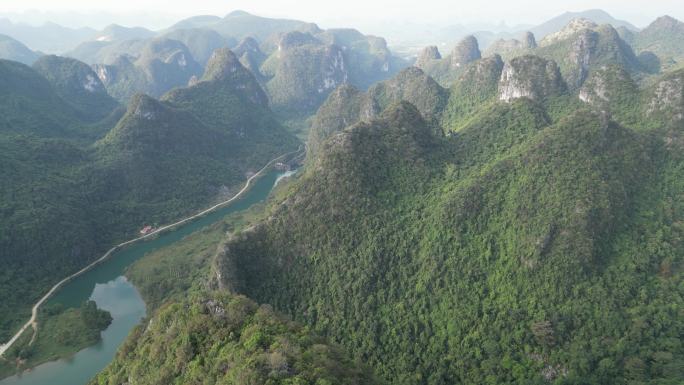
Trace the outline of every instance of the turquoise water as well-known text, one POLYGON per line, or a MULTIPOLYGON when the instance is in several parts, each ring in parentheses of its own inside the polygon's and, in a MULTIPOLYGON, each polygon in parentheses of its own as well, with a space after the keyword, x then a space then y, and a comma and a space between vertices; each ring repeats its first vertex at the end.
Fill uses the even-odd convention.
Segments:
POLYGON ((283 173, 276 171, 271 171, 257 180, 249 191, 238 200, 213 212, 148 241, 137 243, 115 253, 112 257, 66 284, 48 300, 48 303, 60 303, 68 307, 77 307, 90 298, 97 303, 98 307, 110 312, 113 319, 112 323, 102 334, 102 341, 98 344, 82 350, 70 358, 42 364, 30 371, 0 381, 0 385, 84 385, 113 359, 118 348, 128 335, 131 329, 138 324, 145 315, 145 305, 136 288, 126 280, 123 274, 126 267, 146 254, 174 243, 188 235, 221 219, 231 213, 243 210, 266 199, 278 179, 283 173))

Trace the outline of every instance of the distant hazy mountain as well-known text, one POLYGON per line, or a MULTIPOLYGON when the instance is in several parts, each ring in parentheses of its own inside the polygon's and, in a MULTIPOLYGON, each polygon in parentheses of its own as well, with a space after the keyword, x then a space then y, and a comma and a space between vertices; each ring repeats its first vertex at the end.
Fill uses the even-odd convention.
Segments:
POLYGON ((230 37, 224 37, 215 31, 210 29, 202 28, 192 28, 190 29, 177 29, 162 35, 162 37, 179 41, 186 45, 194 58, 198 62, 202 65, 206 65, 212 54, 216 49, 224 47, 234 47, 237 43, 237 39, 230 37))
POLYGON ((169 30, 183 29, 198 28, 205 28, 217 23, 223 19, 221 17, 213 15, 200 15, 198 16, 194 16, 180 21, 171 26, 169 30))
POLYGON ((231 50, 240 58, 240 62, 248 69, 256 75, 261 80, 263 80, 263 76, 260 71, 260 67, 266 59, 267 56, 261 49, 258 42, 253 37, 248 37, 244 39, 236 46, 231 50))
POLYGON ((531 26, 523 30, 515 32, 503 32, 495 33, 488 31, 479 31, 472 34, 477 37, 481 47, 489 48, 490 44, 499 43, 501 39, 519 39, 522 34, 528 32, 532 33, 539 42, 548 35, 558 32, 567 26, 572 20, 581 19, 588 20, 598 25, 608 24, 612 26, 622 34, 636 33, 639 29, 627 21, 616 19, 606 12, 598 9, 576 12, 566 12, 543 23, 536 26, 531 26))
POLYGON ((156 39, 163 39, 176 41, 185 45, 195 60, 203 66, 206 64, 214 50, 223 47, 232 47, 237 44, 237 40, 229 37, 224 37, 212 30, 208 29, 193 28, 176 30, 160 35, 147 38, 140 38, 118 41, 90 41, 83 43, 73 50, 67 53, 67 55, 92 64, 112 64, 122 56, 128 56, 134 58, 140 57, 147 46, 156 39))
POLYGON ((17 61, 29 65, 30 65, 41 55, 31 50, 23 44, 9 36, 4 35, 0 35, 0 59, 3 59, 17 61))
POLYGON ((626 21, 616 19, 604 11, 600 10, 588 10, 579 12, 567 12, 542 23, 538 25, 518 25, 510 27, 505 25, 453 25, 445 27, 406 24, 401 32, 390 29, 382 35, 388 39, 395 51, 400 52, 405 56, 415 56, 420 52, 416 50, 416 46, 436 45, 442 52, 448 52, 462 39, 466 36, 473 35, 478 41, 481 50, 488 50, 491 44, 501 44, 501 40, 508 41, 516 38, 521 43, 505 42, 509 45, 526 45, 520 40, 525 40, 524 34, 528 32, 533 33, 536 39, 540 40, 547 35, 559 31, 574 19, 583 18, 600 25, 609 23, 622 35, 638 32, 638 28, 626 21))
POLYGON ((540 40, 546 36, 562 29, 572 20, 582 18, 592 21, 597 24, 610 24, 615 28, 620 27, 624 27, 629 30, 636 31, 639 29, 627 21, 616 19, 606 12, 598 9, 576 12, 568 12, 564 13, 530 29, 536 38, 540 40))
MULTIPOLYGON (((530 32, 526 33, 522 39, 499 40, 490 46, 486 52, 487 56, 498 54, 507 60, 520 56, 532 54, 551 60, 558 65, 563 76, 569 87, 574 90, 579 89, 592 72, 609 65, 616 65, 632 74, 648 72, 653 73, 659 70, 659 59, 655 57, 655 63, 650 63, 648 58, 637 57, 629 43, 622 38, 620 32, 610 24, 599 25, 591 20, 581 18, 572 20, 559 30, 547 35, 537 43, 535 35, 530 32)), ((456 74, 452 71, 447 73, 453 78, 456 74)))
POLYGON ((186 85, 193 76, 198 77, 212 54, 218 48, 233 48, 241 63, 253 73, 269 94, 274 110, 296 115, 313 113, 336 86, 348 82, 364 90, 377 81, 384 80, 404 67, 406 63, 392 54, 383 38, 363 34, 355 29, 343 28, 324 30, 314 24, 301 21, 260 17, 236 10, 223 18, 200 16, 183 20, 152 38, 146 38, 150 31, 110 26, 95 39, 83 43, 66 55, 96 66, 97 72, 110 94, 124 102, 137 92, 144 92, 154 96, 159 96, 173 87, 186 85), (159 47, 159 38, 183 53, 184 60, 174 60, 166 49, 154 54, 148 47, 152 45, 159 47))
POLYGON ((239 40, 246 37, 252 36, 259 40, 263 40, 274 34, 291 31, 310 24, 305 22, 296 20, 280 19, 269 18, 253 15, 243 11, 235 11, 230 13, 223 18, 219 18, 214 16, 200 16, 194 17, 180 21, 170 28, 171 30, 193 28, 208 28, 216 31, 222 35, 233 37, 239 40))
POLYGON ((669 16, 663 16, 654 21, 646 28, 634 36, 634 43, 635 49, 639 52, 647 51, 658 55, 662 61, 676 60, 678 61, 684 58, 684 23, 676 19, 669 16))
POLYGON ((101 41, 93 40, 81 43, 76 48, 65 53, 63 55, 77 59, 91 65, 98 64, 112 64, 118 60, 120 56, 124 56, 137 57, 149 41, 134 39, 135 40, 111 41, 101 41))
POLYGON ((143 27, 126 27, 115 24, 113 24, 106 27, 93 38, 98 41, 115 41, 137 39, 141 39, 153 37, 156 33, 143 27))
POLYGON ((31 49, 48 53, 62 53, 72 49, 82 42, 93 38, 97 32, 89 28, 82 28, 74 29, 62 26, 52 23, 46 23, 41 26, 33 26, 25 24, 16 24, 7 19, 0 19, 0 34, 6 34, 20 41, 31 49))

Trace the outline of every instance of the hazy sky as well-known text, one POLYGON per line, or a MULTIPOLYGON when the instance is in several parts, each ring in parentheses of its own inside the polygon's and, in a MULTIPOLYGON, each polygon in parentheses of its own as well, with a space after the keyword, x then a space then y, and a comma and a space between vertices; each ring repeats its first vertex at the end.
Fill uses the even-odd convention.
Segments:
MULTIPOLYGON (((90 0, 0 0, 0 14, 10 14, 10 18, 21 19, 17 14, 33 10, 48 12, 42 16, 62 23, 79 24, 90 24, 94 27, 100 27, 103 15, 89 19, 89 13, 108 13, 117 20, 109 20, 125 25, 146 23, 148 27, 159 28, 179 18, 201 14, 213 14, 222 16, 235 9, 241 9, 264 16, 295 18, 319 23, 322 27, 347 26, 361 28, 390 21, 397 23, 408 21, 418 24, 436 24, 440 25, 484 23, 494 24, 504 21, 509 25, 522 24, 535 24, 568 10, 575 11, 596 8, 604 9, 615 17, 625 19, 639 26, 643 26, 664 13, 684 20, 684 0, 570 0, 566 1, 542 0, 487 0, 483 1, 411 0, 341 0, 330 1, 314 0, 90 0), (82 13, 80 15, 65 17, 65 13, 82 13)), ((24 17, 24 20, 40 21, 41 16, 33 13, 31 17, 24 17)))

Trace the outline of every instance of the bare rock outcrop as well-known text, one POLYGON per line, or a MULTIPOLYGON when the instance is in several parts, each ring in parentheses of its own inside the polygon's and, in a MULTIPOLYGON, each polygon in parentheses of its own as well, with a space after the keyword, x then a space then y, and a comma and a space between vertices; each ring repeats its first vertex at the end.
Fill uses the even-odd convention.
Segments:
POLYGON ((558 67, 555 62, 531 55, 527 55, 512 59, 511 61, 505 64, 501 76, 499 83, 499 100, 508 102, 520 98, 528 98, 534 100, 543 100, 550 96, 561 94, 566 88, 558 67))
POLYGON ((437 46, 428 46, 423 49, 418 56, 416 61, 415 66, 419 68, 423 68, 430 63, 434 61, 442 58, 437 46))
POLYGON ((472 62, 481 58, 481 54, 477 40, 474 36, 470 35, 461 40, 454 48, 451 52, 450 57, 450 67, 453 69, 458 69, 472 62))
POLYGON ((658 115, 665 118, 675 124, 679 124, 684 123, 684 71, 680 70, 658 82, 653 89, 648 106, 647 112, 649 116, 658 115))

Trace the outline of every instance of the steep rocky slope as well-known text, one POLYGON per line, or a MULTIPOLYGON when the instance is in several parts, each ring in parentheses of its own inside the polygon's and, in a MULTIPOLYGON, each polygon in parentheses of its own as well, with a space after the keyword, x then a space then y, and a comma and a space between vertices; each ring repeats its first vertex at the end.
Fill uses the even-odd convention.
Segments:
POLYGON ((446 87, 450 86, 459 76, 469 63, 481 58, 481 54, 477 40, 474 36, 467 36, 460 41, 453 49, 448 56, 441 58, 438 51, 434 48, 427 51, 431 56, 422 58, 422 60, 417 61, 416 65, 436 80, 442 85, 446 87))
POLYGON ((513 59, 504 65, 499 86, 499 99, 503 101, 509 101, 520 98, 528 98, 534 100, 542 101, 550 96, 558 95, 564 91, 566 86, 556 63, 536 56, 521 56, 513 59))
POLYGON ((537 44, 536 39, 533 33, 528 31, 521 36, 520 39, 511 39, 507 40, 503 39, 499 39, 488 46, 486 50, 485 56, 491 56, 495 54, 498 54, 508 58, 524 53, 537 48, 537 44))
POLYGON ((374 85, 365 94, 352 86, 346 84, 339 87, 330 95, 314 117, 308 140, 309 151, 313 156, 318 151, 322 141, 334 133, 344 128, 360 121, 367 121, 377 117, 394 104, 401 101, 407 101, 414 104, 436 132, 441 131, 438 127, 441 112, 447 102, 448 92, 417 67, 409 67, 401 72, 391 79, 374 85))
POLYGON ((119 105, 109 94, 95 72, 86 64, 73 59, 50 55, 45 55, 33 64, 33 68, 50 82, 59 96, 73 107, 85 121, 96 122, 105 118, 119 105))
POLYGON ((279 35, 276 51, 261 65, 261 73, 267 78, 266 87, 275 108, 289 115, 311 114, 316 110, 330 93, 339 85, 348 82, 360 89, 364 89, 375 82, 389 77, 402 67, 391 54, 384 40, 370 36, 365 36, 354 30, 321 30, 316 27, 307 32, 294 31, 279 35))
POLYGON ((649 117, 663 124, 673 127, 681 127, 684 120, 684 70, 679 70, 662 77, 650 91, 648 95, 648 102, 647 113, 649 117))
POLYGON ((570 88, 578 89, 593 70, 609 64, 618 65, 630 72, 636 72, 641 70, 640 63, 629 45, 621 39, 617 31, 609 25, 599 26, 587 20, 575 20, 562 30, 552 35, 548 36, 540 42, 540 47, 534 54, 555 60, 558 64, 570 88))
POLYGON ((110 94, 121 101, 126 101, 135 94, 141 92, 156 96, 160 96, 175 87, 185 86, 193 76, 200 76, 203 68, 195 60, 187 47, 179 41, 165 38, 159 38, 150 41, 145 44, 137 58, 130 58, 126 56, 120 56, 111 64, 98 64, 94 66, 96 72, 110 94))

